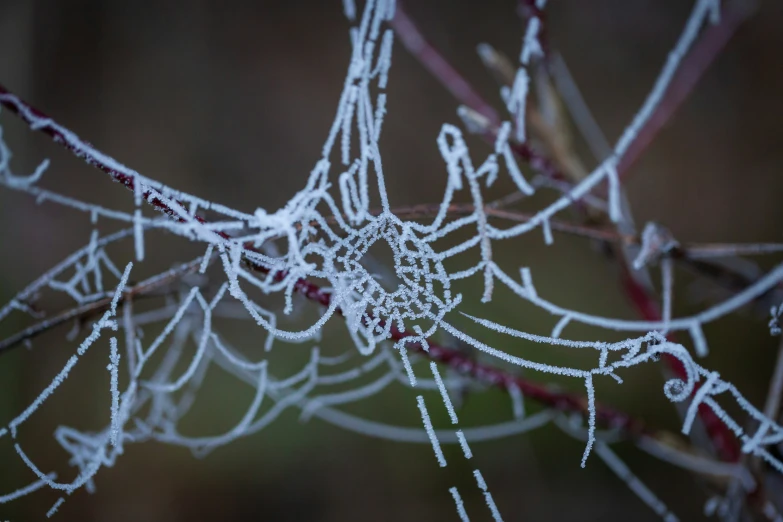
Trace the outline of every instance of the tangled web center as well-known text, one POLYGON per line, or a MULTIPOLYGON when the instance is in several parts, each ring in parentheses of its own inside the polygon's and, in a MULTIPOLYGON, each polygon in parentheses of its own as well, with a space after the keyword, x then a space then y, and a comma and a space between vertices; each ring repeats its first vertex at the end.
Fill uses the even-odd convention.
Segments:
POLYGON ((441 317, 456 306, 458 299, 452 295, 450 279, 441 258, 427 242, 417 237, 411 228, 391 214, 384 214, 350 235, 339 244, 334 259, 339 271, 347 275, 356 299, 344 305, 343 310, 348 316, 357 316, 372 328, 374 334, 388 333, 388 328, 393 325, 403 333, 406 329, 406 321, 413 322, 441 317), (372 272, 373 259, 367 254, 380 241, 384 241, 392 251, 396 288, 388 289, 384 285, 390 278, 372 272))

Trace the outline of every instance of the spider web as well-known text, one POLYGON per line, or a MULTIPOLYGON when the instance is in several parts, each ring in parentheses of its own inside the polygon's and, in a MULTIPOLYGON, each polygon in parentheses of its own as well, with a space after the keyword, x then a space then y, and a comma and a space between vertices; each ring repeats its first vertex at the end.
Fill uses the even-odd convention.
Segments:
MULTIPOLYGON (((610 448, 615 432, 598 430, 594 379, 609 377, 621 383, 623 370, 669 355, 681 362, 686 376, 667 380, 662 391, 674 403, 687 403, 681 433, 689 435, 703 404, 742 442, 742 452, 762 458, 781 473, 783 465, 767 448, 783 441, 783 428, 758 410, 731 384, 697 362, 709 353, 702 327, 739 309, 783 281, 783 265, 778 265, 745 290, 691 317, 671 317, 672 267, 661 260, 663 318, 659 321, 621 320, 566 308, 538 294, 528 267, 503 268, 493 260, 494 245, 541 229, 547 244, 552 241, 550 219, 603 185, 608 191, 605 206, 612 221, 631 228, 616 168, 655 109, 678 67, 704 25, 718 22, 719 6, 716 0, 697 0, 678 41, 644 103, 609 154, 592 171, 525 222, 502 229, 489 221, 484 193, 500 176, 507 176, 524 197, 541 189, 516 162, 511 143, 526 141, 525 116, 530 80, 527 66, 541 53, 539 16, 529 18, 513 86, 501 93, 509 114, 493 136, 493 152, 476 162, 458 126, 444 123, 436 141, 446 172, 443 197, 432 221, 407 220, 396 215, 388 199, 379 140, 383 129, 394 35, 386 25, 396 14, 392 0, 368 0, 360 14, 352 1, 344 1, 345 16, 355 24, 350 31, 352 52, 337 110, 319 159, 302 188, 281 209, 241 212, 168 187, 117 162, 11 94, 0 92, 0 100, 35 129, 45 131, 134 191, 134 211, 112 210, 47 190, 38 185, 49 164, 45 161, 29 176, 14 175, 10 169, 11 154, 0 136, 0 181, 6 188, 89 214, 95 227, 88 244, 36 280, 0 309, 0 322, 14 313, 36 313, 30 306, 43 290, 66 294, 77 307, 72 315, 39 322, 41 330, 73 318, 80 308, 101 304, 102 314, 60 372, 29 406, 0 429, 0 437, 12 437, 16 451, 38 480, 0 498, 4 503, 46 487, 69 494, 80 488, 95 490, 94 476, 104 466, 112 467, 127 445, 151 440, 186 447, 200 455, 264 429, 289 407, 299 409, 304 420, 314 416, 354 432, 391 440, 431 444, 438 466, 449 465, 440 444, 459 444, 465 459, 474 457, 469 443, 511 436, 551 423, 586 444, 580 465, 594 452, 652 509, 666 520, 677 520, 664 503, 635 476, 610 448), (452 399, 470 380, 457 372, 441 373, 442 349, 432 341, 440 331, 487 356, 523 369, 575 378, 586 389, 586 416, 569 416, 552 408, 526 416, 524 393, 512 382, 502 382, 513 402, 512 420, 494 425, 463 428, 452 399), (49 399, 92 345, 108 343, 111 410, 107 426, 96 434, 61 425, 53 434, 79 472, 73 480, 62 482, 34 462, 17 437, 17 430, 49 399), (220 435, 196 436, 181 432, 180 421, 191 411, 208 368, 217 366, 254 390, 252 401, 234 427, 220 435), (456 282, 472 278, 483 280, 482 302, 490 302, 497 284, 554 317, 551 336, 536 335, 460 312, 463 297, 454 289, 456 282), (107 247, 123 240, 134 241, 136 265, 146 260, 145 235, 158 228, 204 246, 204 255, 140 283, 129 284, 134 263, 115 263, 107 247), (592 369, 547 364, 516 356, 464 332, 458 324, 467 322, 509 337, 596 354, 592 369), (367 399, 393 385, 414 389, 422 427, 395 426, 350 414, 339 407, 367 399), (191 275, 220 281, 213 293, 195 284, 186 287, 162 307, 135 314, 126 303, 129 297, 191 275), (251 360, 215 328, 215 318, 250 318, 265 332, 263 349, 251 360), (322 329, 334 316, 341 316, 354 347, 339 356, 322 354, 322 329), (572 322, 636 335, 620 342, 574 341, 561 337, 572 322), (267 358, 270 350, 308 350, 309 361, 291 375, 276 375, 267 358), (303 329, 283 329, 279 316, 296 315, 300 295, 320 305, 318 318, 303 329), (371 268, 370 250, 385 243, 392 251, 394 278, 381 278, 371 268), (718 401, 719 395, 736 404, 755 421, 756 431, 747 431, 718 401), (460 193, 470 196, 473 211, 456 219, 447 211, 460 193), (440 401, 452 425, 436 430, 429 409, 440 401), (686 331, 693 339, 694 353, 667 338, 666 333, 686 331), (102 237, 97 227, 99 220, 124 223, 125 229, 102 237), (142 215, 146 203, 163 212, 153 218, 142 215), (146 340, 140 333, 161 326, 161 334, 146 340), (278 298, 279 308, 268 307, 269 296, 278 298), (412 359, 430 359, 429 365, 414 365, 412 359)), ((648 438, 637 445, 664 460, 696 472, 727 477, 743 491, 755 489, 754 477, 741 465, 722 463, 665 448, 648 438)), ((646 225, 633 266, 644 271, 675 243, 653 224, 646 225)), ((503 518, 479 469, 474 470, 475 481, 494 520, 503 518)), ((460 520, 470 520, 458 489, 450 488, 460 520)), ((64 495, 47 512, 51 517, 65 500, 64 495)), ((719 509, 725 501, 712 499, 711 509, 719 509)))

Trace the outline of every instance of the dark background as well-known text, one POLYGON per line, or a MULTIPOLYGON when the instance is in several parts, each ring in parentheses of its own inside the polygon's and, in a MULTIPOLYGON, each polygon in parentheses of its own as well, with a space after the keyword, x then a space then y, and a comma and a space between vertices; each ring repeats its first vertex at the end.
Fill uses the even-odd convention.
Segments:
MULTIPOLYGON (((318 157, 334 113, 349 57, 348 27, 339 0, 235 2, 120 2, 105 0, 1 1, 0 6, 0 82, 106 152, 153 179, 244 211, 279 208, 302 185, 318 157)), ((79 490, 60 508, 59 519, 84 521, 289 520, 456 520, 448 486, 459 486, 472 520, 490 520, 467 466, 456 463, 439 471, 430 448, 368 439, 315 420, 303 424, 289 411, 268 429, 198 460, 184 450, 151 443, 131 447, 115 468, 100 470, 94 496, 79 490)), ((740 29, 677 114, 634 167, 626 185, 638 223, 654 220, 670 228, 680 241, 781 241, 783 74, 783 4, 767 0, 740 29)), ((641 103, 688 15, 692 2, 641 0, 551 1, 547 28, 610 140, 616 139, 641 103)), ((655 520, 655 516, 594 456, 580 469, 582 445, 550 427, 499 442, 473 445, 475 463, 482 471, 506 520, 655 520)), ((396 42, 389 86, 388 111, 381 146, 392 205, 433 202, 439 199, 446 175, 434 141, 443 122, 458 123, 455 100, 396 42)), ((5 190, 0 190, 0 297, 3 302, 90 237, 88 217, 5 190)), ((477 43, 488 42, 514 58, 519 50, 523 28, 512 0, 450 1, 408 2, 408 11, 434 45, 501 111, 497 88, 474 52, 477 43)), ((616 267, 587 241, 557 235, 555 245, 546 249, 538 238, 499 251, 500 259, 532 267, 539 293, 572 308, 625 317, 634 315, 619 286, 616 267)), ((705 330, 713 352, 704 363, 738 386, 755 405, 763 404, 777 340, 767 334, 765 309, 743 313, 705 330)), ((131 209, 132 198, 118 186, 18 123, 5 110, 0 118, 6 139, 16 155, 15 172, 27 173, 45 156, 54 161, 42 185, 114 208, 131 209)), ((60 480, 72 480, 50 433, 59 422, 100 427, 108 417, 102 357, 80 369, 49 407, 25 426, 22 440, 37 459, 59 464, 60 480)), ((64 329, 0 360, 0 424, 12 419, 42 390, 74 349, 63 337, 64 329)), ((641 477, 684 520, 698 519, 706 495, 691 476, 620 444, 618 451, 641 477)), ((677 432, 678 420, 662 393, 661 371, 653 366, 638 371, 621 387, 598 388, 600 399, 677 432)), ((473 303, 471 310, 526 331, 548 333, 552 322, 500 294, 490 311, 473 303)), ((199 415, 199 426, 232 422, 241 412, 246 396, 218 380, 199 415)), ((393 417, 416 427, 414 400, 400 391, 373 400, 361 410, 381 420, 393 417)), ((59 495, 44 491, 0 508, 0 520, 40 520, 59 495)), ((0 440, 0 495, 33 481, 6 439, 0 440)), ((508 399, 497 391, 469 399, 465 416, 476 423, 508 417, 508 399)), ((680 315, 705 307, 711 291, 695 288, 679 277, 674 311, 680 315)), ((163 266, 177 259, 182 240, 148 234, 148 248, 163 266)), ((28 324, 17 316, 0 326, 3 337, 28 324)), ((604 335, 574 328, 573 337, 604 335)), ((473 157, 490 152, 478 142, 473 157)))

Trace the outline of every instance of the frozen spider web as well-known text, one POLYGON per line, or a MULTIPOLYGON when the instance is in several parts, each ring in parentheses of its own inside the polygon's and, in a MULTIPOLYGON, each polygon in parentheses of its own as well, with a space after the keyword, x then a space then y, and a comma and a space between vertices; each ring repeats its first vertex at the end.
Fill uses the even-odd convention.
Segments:
MULTIPOLYGON (((0 428, 0 437, 11 437, 18 455, 38 479, 0 499, 4 503, 46 487, 64 493, 47 514, 53 516, 69 494, 81 488, 95 490, 95 475, 103 466, 113 466, 128 444, 152 440, 187 447, 199 455, 262 430, 289 408, 299 409, 304 420, 313 416, 355 432, 391 440, 431 444, 437 465, 448 466, 441 444, 459 444, 465 459, 474 457, 470 443, 505 437, 552 423, 586 444, 581 464, 594 452, 652 509, 666 520, 677 520, 662 501, 637 478, 610 448, 613 432, 598 430, 594 380, 607 376, 621 383, 623 370, 670 355, 681 363, 685 376, 668 379, 662 391, 670 401, 686 404, 681 432, 689 434, 704 405, 742 442, 742 452, 761 458, 783 473, 783 465, 768 448, 783 442, 783 428, 748 402, 734 386, 696 361, 709 353, 702 327, 744 306, 783 281, 783 265, 778 265, 752 285, 723 302, 690 317, 671 317, 671 265, 662 260, 663 314, 661 321, 621 320, 568 309, 538 294, 528 267, 501 268, 493 259, 494 245, 542 230, 546 243, 552 242, 550 220, 601 185, 607 188, 606 208, 612 221, 632 227, 618 180, 617 166, 652 113, 682 60, 705 24, 718 22, 719 8, 716 0, 698 0, 676 45, 646 100, 609 154, 590 173, 525 222, 502 229, 491 222, 485 210, 485 192, 500 176, 507 176, 522 196, 539 190, 516 161, 511 145, 526 141, 525 116, 530 80, 527 66, 543 52, 538 38, 542 21, 533 15, 526 26, 513 87, 501 92, 509 114, 492 135, 492 153, 476 161, 458 126, 445 123, 435 141, 445 166, 443 197, 432 220, 407 220, 396 215, 388 199, 380 147, 395 34, 386 25, 396 16, 393 0, 368 0, 362 10, 349 0, 344 1, 345 16, 355 24, 350 31, 352 52, 336 113, 318 161, 301 189, 281 209, 241 212, 165 186, 117 162, 9 93, 0 93, 0 100, 36 130, 43 130, 133 191, 135 211, 112 210, 39 187, 48 161, 27 177, 10 171, 10 152, 0 138, 0 183, 7 188, 90 214, 94 228, 89 243, 35 281, 0 309, 0 322, 14 313, 36 314, 30 304, 45 290, 63 293, 74 301, 75 311, 38 324, 41 329, 73 318, 89 306, 102 312, 61 371, 30 405, 0 428), (476 369, 469 360, 447 355, 432 339, 444 332, 487 357, 524 369, 570 377, 584 386, 587 404, 585 418, 548 410, 526 416, 523 393, 513 382, 495 379, 512 397, 512 420, 490 426, 462 427, 453 399, 470 381, 463 371, 476 369), (18 437, 18 430, 56 391, 87 351, 97 344, 108 348, 110 417, 103 431, 88 432, 61 425, 53 434, 79 472, 68 482, 38 465, 18 437), (233 428, 220 435, 196 436, 181 432, 180 421, 191 411, 208 369, 214 365, 248 385, 254 394, 248 408, 233 428), (497 285, 554 316, 551 336, 536 335, 459 311, 463 296, 454 290, 457 281, 480 277, 483 283, 482 302, 490 302, 497 285), (593 368, 558 366, 522 358, 465 333, 459 325, 467 322, 506 337, 595 353, 593 368), (131 272, 145 260, 145 234, 160 229, 204 246, 203 256, 131 285, 131 272), (396 426, 350 414, 339 407, 371 397, 394 385, 414 389, 422 427, 396 426), (250 359, 217 330, 217 319, 248 317, 264 331, 263 347, 250 359), (570 341, 562 334, 573 322, 632 334, 622 342, 570 341), (174 282, 184 284, 162 307, 136 313, 127 304, 131 297, 174 282), (308 361, 294 374, 276 375, 267 358, 280 345, 308 352, 308 361), (322 354, 322 330, 330 319, 344 324, 354 346, 341 355, 322 354), (302 329, 284 329, 279 318, 299 313, 301 296, 319 305, 318 318, 302 329), (386 244, 392 252, 394 277, 383 279, 372 268, 370 251, 377 244, 386 244), (125 240, 135 242, 135 263, 116 263, 108 253, 110 245, 125 240), (754 420, 755 431, 748 431, 719 403, 720 396, 735 403, 754 420), (456 195, 468 195, 473 211, 455 218, 448 211, 456 195), (430 410, 438 402, 446 409, 451 426, 441 429, 434 427, 430 410), (694 353, 666 337, 667 332, 686 331, 693 339, 694 353), (125 223, 124 230, 101 236, 97 224, 105 220, 125 223), (218 281, 213 291, 197 283, 199 277, 218 281), (162 212, 153 218, 142 213, 144 203, 162 212), (142 336, 144 330, 162 329, 153 339, 142 336), (278 297, 279 308, 268 307, 269 297, 278 297)), ((677 452, 642 437, 638 446, 659 458, 696 472, 725 477, 744 491, 753 491, 755 479, 744 467, 677 452)), ((644 271, 673 243, 652 223, 645 228, 634 266, 644 271)), ((479 468, 473 476, 493 519, 503 519, 479 468)), ((469 520, 468 509, 456 487, 448 489, 460 520, 469 520)), ((722 506, 720 498, 709 504, 714 511, 722 506)), ((472 131, 466 108, 460 110, 472 131)))

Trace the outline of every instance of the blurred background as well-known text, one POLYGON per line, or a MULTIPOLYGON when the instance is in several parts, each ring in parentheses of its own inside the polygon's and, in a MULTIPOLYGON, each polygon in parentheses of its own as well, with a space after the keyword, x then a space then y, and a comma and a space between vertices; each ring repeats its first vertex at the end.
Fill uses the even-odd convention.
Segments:
MULTIPOLYGON (((244 211, 279 208, 300 187, 318 158, 335 110, 349 58, 348 27, 340 1, 176 2, 89 0, 0 0, 0 82, 105 152, 153 179, 244 211)), ((454 464, 441 471, 429 446, 386 442, 348 432, 315 419, 304 423, 290 410, 268 429, 198 459, 185 450, 153 443, 131 446, 114 468, 99 471, 94 495, 81 490, 68 498, 56 517, 73 521, 308 520, 456 520, 448 487, 459 487, 473 521, 491 519, 467 466, 460 463, 458 448, 448 448, 454 464)), ((783 166, 783 3, 748 2, 753 11, 700 81, 696 89, 630 172, 625 186, 638 224, 654 219, 684 242, 781 241, 783 166)), ((610 142, 618 137, 644 98, 688 16, 692 3, 675 0, 560 0, 547 7, 550 44, 560 51, 610 142)), ((656 520, 655 516, 595 457, 581 470, 582 445, 550 426, 528 434, 473 446, 474 458, 506 520, 656 520)), ((381 149, 392 206, 440 201, 446 173, 435 143, 442 122, 459 124, 454 99, 396 42, 381 149)), ((539 294, 571 308, 620 317, 636 316, 618 283, 618 266, 587 240, 557 235, 553 247, 534 236, 496 248, 502 266, 531 266, 539 294)), ((514 58, 519 51, 524 27, 513 0, 447 1, 407 2, 408 12, 434 46, 503 114, 497 86, 476 55, 476 45, 485 41, 514 58)), ((90 217, 0 189, 0 301, 5 302, 52 265, 89 241, 90 217)), ((71 480, 73 473, 51 435, 58 423, 100 429, 109 417, 104 354, 95 350, 57 395, 19 434, 27 450, 71 480)), ((755 405, 762 406, 779 339, 769 336, 767 308, 761 305, 705 329, 712 353, 704 363, 738 386, 755 405)), ((46 156, 53 162, 41 185, 113 208, 132 209, 130 193, 1 111, 0 125, 15 156, 14 171, 27 174, 46 156)), ((74 350, 63 328, 0 359, 0 425, 14 417, 45 387, 74 350)), ((690 475, 642 454, 631 445, 618 445, 618 454, 684 520, 699 520, 705 498, 703 486, 690 475)), ((678 416, 663 395, 660 367, 636 369, 624 385, 599 385, 599 399, 677 433, 678 416)), ((192 427, 216 432, 240 418, 250 394, 218 375, 210 382, 192 427)), ((531 333, 549 333, 553 320, 500 292, 492 305, 479 305, 477 281, 465 286, 466 310, 531 333)), ((417 427, 420 420, 411 394, 398 387, 354 409, 375 419, 417 427)), ((201 250, 162 233, 148 233, 148 248, 156 256, 133 274, 136 278, 198 255, 201 250)), ((511 401, 498 391, 469 395, 464 406, 465 425, 508 419, 511 401)), ((675 314, 693 313, 723 295, 678 271, 675 314)), ((0 520, 40 520, 59 495, 45 491, 0 507, 0 520)), ((0 439, 0 495, 34 480, 6 439, 0 439)), ((19 314, 0 324, 0 339, 26 326, 31 320, 19 314)), ((231 324, 236 342, 258 343, 256 329, 231 324)), ((617 335, 573 327, 569 337, 620 339, 617 335)), ((119 265, 132 257, 131 243, 114 251, 119 265)), ((490 147, 476 140, 474 159, 490 153, 490 147)), ((762 270, 781 260, 773 256, 759 260, 762 270)), ((523 209, 538 209, 545 200, 533 198, 523 209)), ((296 371, 282 360, 271 371, 296 371)), ((346 342, 337 332, 322 344, 346 342)), ((59 303, 42 300, 42 307, 55 312, 59 303)), ((534 357, 537 351, 522 346, 517 353, 534 357)))

